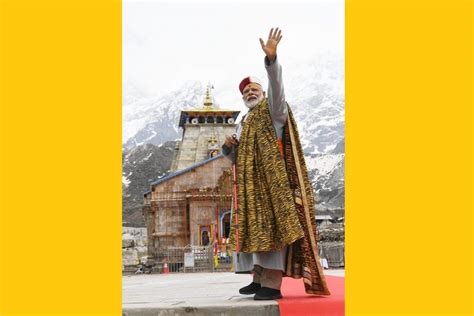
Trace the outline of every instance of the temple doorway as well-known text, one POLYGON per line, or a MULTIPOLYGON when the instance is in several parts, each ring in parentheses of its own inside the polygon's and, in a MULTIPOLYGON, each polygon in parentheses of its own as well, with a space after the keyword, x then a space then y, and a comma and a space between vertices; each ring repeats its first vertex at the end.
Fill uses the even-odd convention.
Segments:
POLYGON ((228 212, 224 213, 221 218, 221 238, 229 238, 230 230, 230 216, 231 214, 229 210, 228 212))

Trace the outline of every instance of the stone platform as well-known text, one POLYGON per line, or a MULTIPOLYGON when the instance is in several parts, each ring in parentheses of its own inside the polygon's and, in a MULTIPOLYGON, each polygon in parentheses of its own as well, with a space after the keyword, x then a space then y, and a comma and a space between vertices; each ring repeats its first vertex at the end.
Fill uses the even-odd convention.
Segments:
MULTIPOLYGON (((252 295, 248 296, 240 295, 237 290, 251 282, 251 274, 237 274, 230 272, 221 272, 219 273, 187 273, 140 275, 129 275, 122 278, 123 286, 122 307, 124 316, 143 315, 147 316, 190 315, 244 315, 248 316, 267 315, 280 315, 277 301, 254 301, 252 295)), ((344 276, 344 270, 325 270, 325 275, 344 276)))

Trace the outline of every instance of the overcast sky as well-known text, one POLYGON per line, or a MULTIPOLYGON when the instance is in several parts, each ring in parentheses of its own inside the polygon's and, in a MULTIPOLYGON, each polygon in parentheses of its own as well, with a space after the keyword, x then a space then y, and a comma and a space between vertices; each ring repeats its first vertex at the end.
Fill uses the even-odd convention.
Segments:
POLYGON ((226 91, 235 96, 236 100, 240 98, 237 86, 242 78, 251 74, 261 76, 264 72, 263 60, 264 54, 260 47, 259 36, 266 40, 270 27, 277 26, 281 28, 283 37, 278 48, 279 59, 286 71, 285 65, 308 60, 308 57, 323 53, 344 56, 344 2, 339 0, 294 2, 284 1, 183 1, 123 1, 123 80, 125 91, 129 84, 150 95, 160 95, 179 88, 187 80, 197 80, 206 85, 209 80, 214 84, 216 93, 226 91))

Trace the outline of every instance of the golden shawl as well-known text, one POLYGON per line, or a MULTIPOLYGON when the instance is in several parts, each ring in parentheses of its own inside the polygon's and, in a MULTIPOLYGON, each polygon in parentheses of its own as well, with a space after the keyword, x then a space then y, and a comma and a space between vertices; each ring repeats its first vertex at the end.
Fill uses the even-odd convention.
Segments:
MULTIPOLYGON (((318 256, 313 192, 309 180, 297 129, 293 116, 289 108, 288 122, 284 129, 283 147, 284 151, 284 159, 279 151, 277 139, 268 107, 267 100, 263 100, 248 115, 242 130, 237 152, 238 193, 239 239, 240 252, 256 252, 278 250, 288 245, 286 270, 284 275, 296 278, 303 278, 307 293, 325 295, 330 294, 326 284, 318 256)), ((230 244, 235 251, 235 227, 231 225, 230 244)))

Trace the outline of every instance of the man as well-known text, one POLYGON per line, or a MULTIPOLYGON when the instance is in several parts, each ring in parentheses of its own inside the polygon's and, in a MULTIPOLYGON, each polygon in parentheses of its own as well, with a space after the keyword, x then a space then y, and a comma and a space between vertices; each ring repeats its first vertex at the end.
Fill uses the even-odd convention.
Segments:
POLYGON ((281 67, 277 59, 277 46, 282 38, 281 30, 271 28, 266 44, 261 38, 260 43, 265 55, 265 65, 269 81, 267 100, 260 81, 253 77, 245 77, 239 85, 243 100, 249 111, 242 119, 234 137, 227 136, 223 148, 223 154, 228 156, 232 151, 236 159, 238 190, 238 209, 233 211, 238 214, 238 223, 232 224, 229 245, 238 252, 234 256, 234 266, 237 273, 254 271, 253 282, 238 291, 242 294, 255 294, 254 300, 268 300, 282 298, 280 289, 283 275, 303 279, 307 293, 323 295, 330 295, 318 258, 313 194, 309 181, 297 130, 291 111, 285 99, 281 67))

